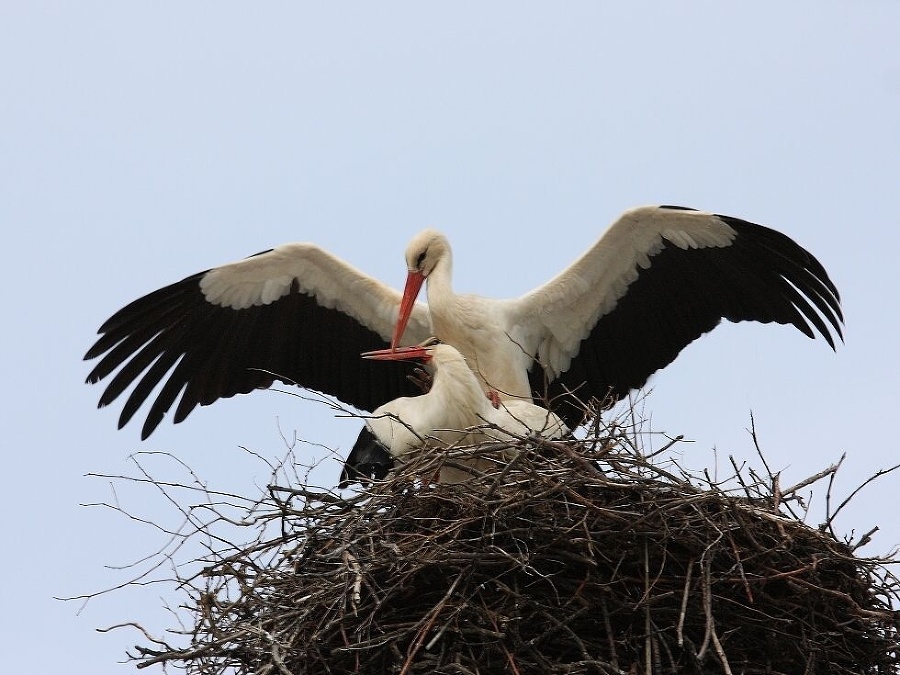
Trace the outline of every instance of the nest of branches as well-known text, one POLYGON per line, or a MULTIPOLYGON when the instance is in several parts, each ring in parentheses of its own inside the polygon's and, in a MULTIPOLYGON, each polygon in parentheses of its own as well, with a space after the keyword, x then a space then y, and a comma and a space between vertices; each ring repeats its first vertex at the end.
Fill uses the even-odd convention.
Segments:
POLYGON ((435 485, 437 462, 458 462, 473 453, 497 458, 497 447, 463 448, 424 459, 352 496, 272 484, 267 497, 251 506, 244 519, 259 526, 253 543, 228 547, 185 584, 194 624, 184 649, 159 643, 139 648, 139 667, 165 662, 201 674, 336 673, 604 673, 885 674, 898 672, 900 615, 891 608, 899 588, 884 559, 857 558, 853 543, 836 539, 829 524, 811 529, 795 514, 801 489, 834 471, 833 467, 795 486, 781 490, 778 477, 737 470, 726 483, 682 471, 666 453, 644 456, 626 435, 596 427, 580 439, 552 442, 524 438, 513 444, 518 456, 462 485, 435 485))

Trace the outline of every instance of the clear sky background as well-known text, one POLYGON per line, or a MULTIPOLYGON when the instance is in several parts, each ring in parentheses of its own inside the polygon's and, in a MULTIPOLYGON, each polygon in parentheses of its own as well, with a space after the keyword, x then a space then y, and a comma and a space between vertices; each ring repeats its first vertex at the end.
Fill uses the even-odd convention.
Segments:
MULTIPOLYGON (((4 541, 0 620, 5 672, 126 673, 134 666, 118 664, 128 646, 145 640, 132 629, 97 634, 94 628, 136 620, 157 634, 174 623, 162 606, 182 599, 167 585, 120 591, 81 604, 52 598, 101 590, 129 578, 117 569, 164 544, 161 533, 106 509, 78 505, 117 499, 133 514, 172 525, 178 517, 158 494, 87 476, 87 472, 135 474, 129 455, 142 449, 172 452, 211 485, 251 496, 269 479, 265 465, 238 447, 275 459, 287 451, 282 434, 311 442, 295 449, 300 457, 328 457, 319 444, 346 454, 360 422, 337 418, 325 405, 275 392, 257 392, 196 411, 181 425, 166 423, 145 443, 137 423, 116 431, 118 408, 95 410, 101 388, 82 384, 90 367, 81 360, 100 323, 129 300, 190 274, 288 241, 314 241, 396 287, 406 278, 402 252, 409 237, 427 225, 445 230, 454 246, 456 289, 504 298, 525 293, 571 263, 626 207, 669 202, 737 216, 782 230, 820 257, 843 294, 847 343, 836 351, 784 327, 728 324, 697 342, 655 379, 645 409, 654 429, 695 439, 680 450, 683 465, 727 472, 727 455, 759 465, 746 429, 753 410, 764 452, 789 485, 848 455, 834 491, 843 496, 876 470, 899 462, 894 430, 898 403, 900 153, 900 2, 782 3, 356 3, 103 3, 5 2, 0 5, 0 222, 3 234, 2 427, 4 541)), ((883 528, 863 553, 881 554, 900 544, 900 475, 889 475, 865 491, 836 522, 842 532, 883 528)), ((340 464, 328 458, 312 476, 319 485, 335 485, 340 464)), ((162 476, 169 466, 160 458, 149 465, 162 476)))

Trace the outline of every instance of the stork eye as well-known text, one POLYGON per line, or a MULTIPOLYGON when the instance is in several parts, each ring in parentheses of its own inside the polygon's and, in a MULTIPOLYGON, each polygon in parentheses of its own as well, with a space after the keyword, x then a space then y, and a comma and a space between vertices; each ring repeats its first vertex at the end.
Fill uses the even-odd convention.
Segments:
POLYGON ((426 255, 426 251, 422 251, 417 258, 416 262, 416 266, 417 268, 421 268, 424 262, 426 255))

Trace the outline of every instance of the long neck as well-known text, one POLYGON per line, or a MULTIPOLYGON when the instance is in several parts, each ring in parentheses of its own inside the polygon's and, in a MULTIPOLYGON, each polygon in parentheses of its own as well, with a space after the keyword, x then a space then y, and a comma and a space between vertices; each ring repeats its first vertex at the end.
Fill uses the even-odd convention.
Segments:
POLYGON ((459 429, 480 424, 487 413, 486 409, 489 404, 479 382, 462 358, 453 358, 438 362, 429 396, 433 401, 434 409, 442 419, 441 423, 447 428, 459 429))
MULTIPOLYGON (((468 353, 472 318, 468 316, 470 308, 465 299, 455 294, 452 288, 452 258, 448 248, 427 278, 427 297, 432 323, 433 334, 445 343, 453 345, 468 358, 472 358, 475 353, 468 353)), ((441 361, 451 364, 455 361, 446 357, 441 361)))
POLYGON ((444 252, 431 272, 428 276, 426 290, 429 306, 440 306, 447 303, 454 297, 454 293, 452 289, 452 254, 448 247, 444 252))

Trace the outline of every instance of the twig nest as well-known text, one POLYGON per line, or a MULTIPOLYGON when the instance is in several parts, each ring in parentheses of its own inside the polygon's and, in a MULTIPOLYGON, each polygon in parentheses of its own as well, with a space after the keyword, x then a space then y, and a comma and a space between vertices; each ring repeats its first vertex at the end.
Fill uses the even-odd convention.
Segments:
MULTIPOLYGON (((272 488, 269 504, 278 511, 279 529, 269 538, 206 568, 206 586, 197 595, 192 643, 182 650, 143 649, 144 665, 169 661, 193 673, 610 673, 708 673, 829 674, 896 673, 899 661, 898 615, 890 607, 899 587, 882 560, 861 559, 829 532, 811 528, 784 509, 794 498, 758 481, 734 480, 733 491, 680 471, 671 461, 645 459, 620 438, 590 434, 587 439, 553 443, 521 439, 516 457, 461 485, 434 485, 435 461, 454 461, 454 453, 412 466, 350 498, 292 488, 272 488)), ((496 447, 460 451, 496 455, 496 447)))

